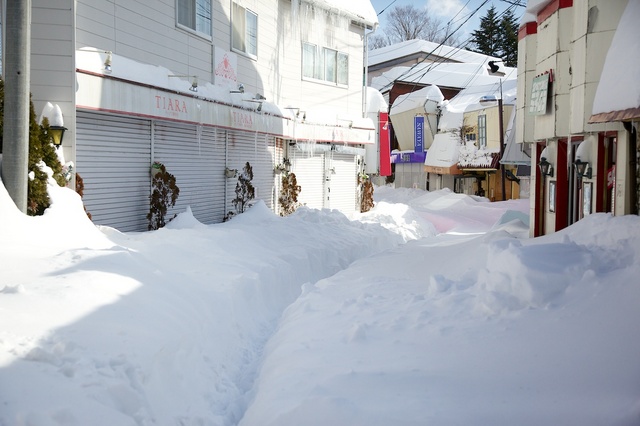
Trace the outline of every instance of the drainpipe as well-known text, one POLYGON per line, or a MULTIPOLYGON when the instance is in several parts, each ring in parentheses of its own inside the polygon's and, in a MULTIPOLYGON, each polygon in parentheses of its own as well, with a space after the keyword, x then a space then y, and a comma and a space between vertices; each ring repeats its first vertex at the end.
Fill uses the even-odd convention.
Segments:
POLYGON ((30 52, 31 42, 30 38, 31 0, 6 2, 6 34, 4 71, 5 79, 5 100, 3 135, 3 151, 2 180, 8 192, 18 209, 26 214, 27 210, 27 193, 29 138, 29 108, 30 52))
POLYGON ((631 181, 630 202, 630 214, 639 215, 638 196, 637 169, 638 166, 636 157, 638 148, 637 141, 637 134, 636 127, 630 122, 623 122, 624 129, 629 132, 628 165, 628 169, 627 176, 629 176, 631 181))

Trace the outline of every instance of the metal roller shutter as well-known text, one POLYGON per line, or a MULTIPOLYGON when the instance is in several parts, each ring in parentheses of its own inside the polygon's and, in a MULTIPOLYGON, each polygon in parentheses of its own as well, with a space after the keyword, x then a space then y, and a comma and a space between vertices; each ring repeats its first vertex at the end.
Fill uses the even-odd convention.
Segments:
POLYGON ((221 138, 214 128, 183 123, 156 121, 154 125, 154 161, 159 161, 166 165, 168 171, 176 177, 176 183, 180 190, 179 196, 176 204, 168 213, 167 217, 171 218, 174 214, 184 212, 189 205, 195 218, 202 223, 208 224, 222 221, 225 213, 224 208, 225 181, 224 172, 224 134, 221 138))
POLYGON ((325 197, 325 153, 309 153, 293 148, 290 155, 291 159, 291 171, 295 173, 297 182, 301 189, 297 200, 302 204, 310 208, 321 209, 325 207, 324 201, 325 197))
POLYGON ((146 216, 149 210, 151 147, 150 121, 146 120, 77 110, 76 147, 76 171, 82 177, 84 185, 84 194, 83 201, 95 224, 109 226, 122 231, 142 231, 148 229, 146 216))
POLYGON ((348 215, 356 211, 357 177, 357 169, 356 158, 353 154, 348 154, 332 152, 332 158, 329 168, 331 172, 329 182, 329 192, 328 199, 330 208, 339 210, 348 215))
MULTIPOLYGON (((274 137, 259 133, 227 130, 227 168, 232 169, 237 169, 239 175, 248 161, 252 168, 254 176, 252 182, 255 189, 255 198, 263 200, 267 207, 273 209, 276 196, 274 165, 282 161, 282 148, 276 149, 274 137)), ((235 189, 238 182, 237 178, 229 178, 227 182, 227 210, 235 212, 233 200, 236 196, 235 189)))

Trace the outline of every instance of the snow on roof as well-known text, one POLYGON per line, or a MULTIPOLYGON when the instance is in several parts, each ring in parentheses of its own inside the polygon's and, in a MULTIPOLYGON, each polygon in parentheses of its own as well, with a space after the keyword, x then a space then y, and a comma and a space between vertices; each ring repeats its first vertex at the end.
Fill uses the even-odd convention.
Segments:
POLYGON ((371 87, 366 88, 367 103, 366 112, 388 112, 388 103, 380 92, 380 91, 376 89, 371 87))
POLYGON ((460 145, 460 136, 454 132, 436 133, 432 144, 428 151, 424 164, 428 166, 449 168, 458 162, 460 145))
POLYGON ((493 95, 497 98, 502 97, 504 105, 515 104, 517 85, 517 79, 512 78, 504 81, 496 81, 491 84, 470 86, 459 93, 453 98, 443 103, 442 108, 443 112, 439 124, 439 130, 443 131, 460 128, 462 124, 464 112, 484 107, 480 105, 479 100, 482 96, 489 95, 493 95))
POLYGON ((371 86, 383 92, 389 90, 392 84, 397 81, 407 83, 413 83, 423 85, 436 85, 443 87, 465 88, 470 86, 477 85, 491 84, 497 82, 501 79, 516 79, 516 68, 505 68, 506 75, 502 77, 494 75, 490 75, 487 69, 486 63, 423 63, 410 67, 402 66, 394 68, 372 79, 371 86))
MULTIPOLYGON (((116 77, 121 79, 146 84, 191 96, 195 93, 191 90, 194 77, 197 81, 197 96, 201 99, 244 108, 248 102, 255 102, 257 94, 247 91, 242 93, 230 91, 228 86, 219 85, 204 81, 196 76, 179 75, 164 67, 143 63, 118 55, 91 47, 85 47, 76 51, 76 69, 116 77), (111 61, 111 70, 106 72, 104 66, 108 56, 111 61)), ((347 117, 338 117, 334 108, 316 107, 305 111, 306 121, 318 124, 338 125, 340 120, 346 120, 351 121, 353 127, 368 128, 374 128, 370 118, 364 118, 354 114, 347 117)), ((293 119, 293 111, 289 106, 279 105, 267 100, 262 100, 262 112, 293 119)))
POLYGON ((592 115, 630 109, 636 109, 640 107, 640 84, 638 77, 640 70, 640 27, 638 23, 640 19, 640 1, 630 1, 622 15, 605 60, 603 69, 594 99, 592 115))
POLYGON ((528 0, 525 12, 521 20, 520 25, 525 24, 529 22, 536 22, 538 12, 544 8, 548 4, 553 0, 528 0))
POLYGON ((320 8, 331 11, 337 11, 337 13, 342 13, 371 26, 376 27, 378 24, 378 19, 374 8, 369 0, 351 0, 347 1, 339 0, 305 0, 306 3, 317 6, 320 8))
POLYGON ((368 54, 368 65, 370 66, 409 56, 418 53, 430 54, 434 57, 446 58, 452 62, 471 63, 487 62, 489 60, 498 60, 501 58, 493 57, 463 49, 444 45, 420 39, 415 39, 398 43, 388 46, 372 50, 368 54))
POLYGON ((419 108, 421 113, 435 113, 435 109, 444 101, 444 96, 438 87, 434 85, 435 86, 428 86, 416 91, 398 96, 392 105, 390 113, 393 115, 419 108))

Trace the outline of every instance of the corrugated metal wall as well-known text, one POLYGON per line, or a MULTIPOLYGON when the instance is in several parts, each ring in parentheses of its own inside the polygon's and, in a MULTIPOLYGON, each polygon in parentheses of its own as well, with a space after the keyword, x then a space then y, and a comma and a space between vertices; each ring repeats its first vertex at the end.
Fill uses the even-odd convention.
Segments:
MULTIPOLYGON (((248 161, 251 165, 254 175, 252 183, 255 189, 255 198, 263 201, 272 210, 277 199, 274 169, 274 165, 282 161, 282 146, 276 148, 275 137, 257 133, 233 130, 227 130, 227 168, 232 169, 238 169, 238 177, 248 161)), ((229 178, 227 184, 227 210, 235 212, 233 201, 236 197, 235 189, 238 182, 238 178, 229 178)))
POLYGON ((176 206, 168 211, 168 219, 176 213, 184 212, 189 205, 195 218, 199 221, 206 224, 220 222, 224 216, 225 179, 224 174, 224 137, 219 138, 215 128, 190 124, 158 121, 154 123, 153 142, 153 161, 160 161, 167 167, 167 171, 175 176, 180 191, 176 206))
POLYGON ((76 157, 76 171, 82 177, 84 184, 84 204, 92 216, 94 223, 114 227, 121 231, 139 231, 147 229, 146 216, 149 210, 151 147, 151 124, 149 120, 78 111, 76 133, 77 148, 76 157))
POLYGON ((330 168, 331 172, 329 184, 329 208, 336 209, 348 214, 355 212, 356 206, 357 165, 355 155, 332 152, 330 168))
POLYGON ((321 209, 325 207, 324 203, 325 183, 325 153, 307 153, 294 148, 290 150, 291 172, 295 173, 297 182, 301 189, 297 200, 302 204, 310 208, 321 209))

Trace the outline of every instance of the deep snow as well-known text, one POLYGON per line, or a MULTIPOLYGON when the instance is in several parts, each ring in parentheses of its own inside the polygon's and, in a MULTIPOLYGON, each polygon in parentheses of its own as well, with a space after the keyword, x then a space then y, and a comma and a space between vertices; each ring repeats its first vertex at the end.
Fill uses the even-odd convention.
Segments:
POLYGON ((640 218, 594 214, 563 231, 541 238, 528 238, 528 200, 499 202, 442 191, 375 188, 375 210, 348 218, 338 212, 301 209, 289 218, 276 217, 261 203, 226 224, 202 225, 187 210, 161 231, 125 234, 87 221, 76 193, 66 189, 52 189, 53 204, 43 217, 31 218, 19 213, 0 184, 0 425, 262 425, 604 425, 634 425, 640 423, 640 218))

